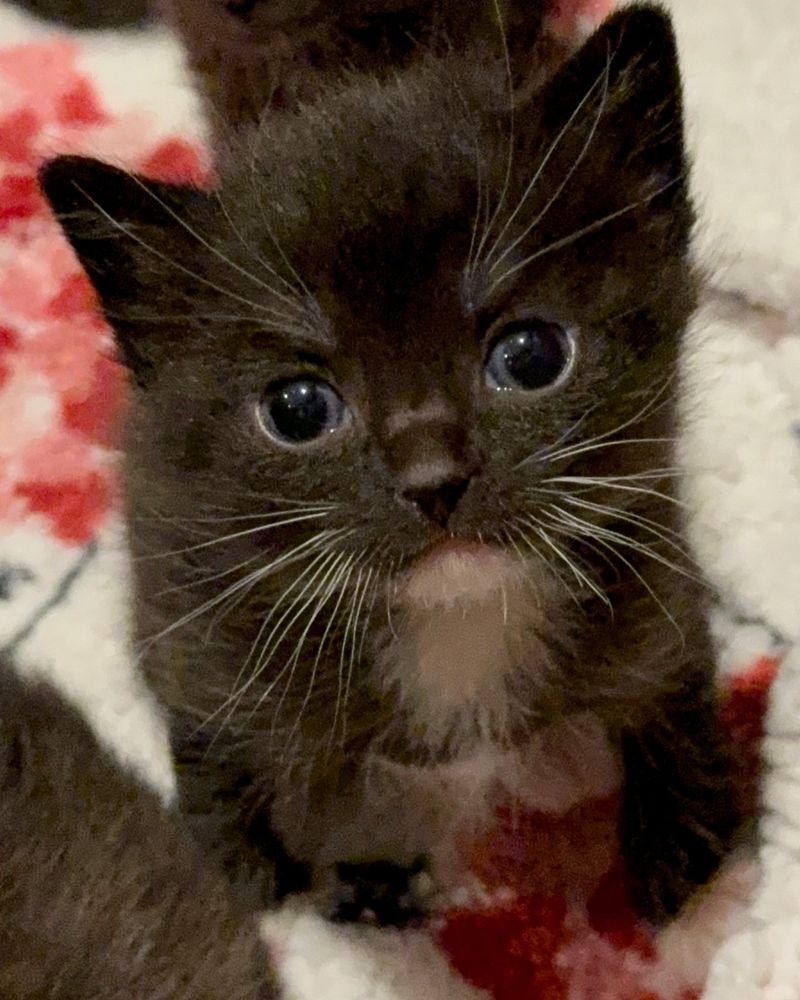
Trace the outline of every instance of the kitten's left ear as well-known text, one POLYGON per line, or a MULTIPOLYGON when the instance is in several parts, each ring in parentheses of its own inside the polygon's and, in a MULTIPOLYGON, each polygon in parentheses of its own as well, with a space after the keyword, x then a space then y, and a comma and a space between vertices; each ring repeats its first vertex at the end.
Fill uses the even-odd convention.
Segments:
POLYGON ((538 124, 556 148, 552 160, 553 173, 575 170, 593 196, 606 203, 632 204, 650 197, 657 199, 649 208, 662 208, 686 201, 687 158, 685 154, 682 93, 677 45, 668 13, 657 6, 637 3, 622 9, 605 21, 574 56, 565 63, 543 89, 537 101, 538 124))
POLYGON ((145 330, 134 321, 136 302, 164 308, 165 301, 173 297, 176 306, 179 294, 187 295, 186 273, 201 268, 198 242, 180 221, 185 217, 200 218, 211 198, 198 190, 151 182, 94 159, 65 155, 46 164, 38 174, 41 188, 54 210, 62 228, 96 290, 104 310, 116 332, 124 360, 137 373, 153 364, 151 355, 157 347, 158 329, 145 330))

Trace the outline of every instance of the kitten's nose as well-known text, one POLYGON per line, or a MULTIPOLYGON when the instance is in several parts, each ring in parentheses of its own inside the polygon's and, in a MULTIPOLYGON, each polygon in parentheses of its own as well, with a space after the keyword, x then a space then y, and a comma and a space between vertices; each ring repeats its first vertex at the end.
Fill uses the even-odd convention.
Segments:
POLYGON ((394 416, 393 421, 402 425, 391 427, 385 447, 387 463, 393 479, 396 497, 440 528, 445 528, 458 507, 471 482, 481 471, 481 457, 469 440, 467 422, 448 412, 433 411, 430 406, 394 416))
POLYGON ((455 511, 471 480, 471 475, 467 475, 439 483, 404 490, 402 496, 439 527, 445 528, 451 516, 455 511))

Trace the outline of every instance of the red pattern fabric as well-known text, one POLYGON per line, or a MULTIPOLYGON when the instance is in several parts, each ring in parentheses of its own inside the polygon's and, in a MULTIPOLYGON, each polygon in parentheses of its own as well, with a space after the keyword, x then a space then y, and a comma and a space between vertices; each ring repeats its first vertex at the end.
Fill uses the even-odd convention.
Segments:
MULTIPOLYGON (((495 1000, 516 1000, 525 996, 563 1000, 666 1000, 648 985, 664 967, 656 934, 637 920, 625 893, 623 868, 618 856, 615 832, 616 798, 611 796, 583 802, 561 815, 532 812, 517 814, 511 809, 501 810, 496 829, 471 855, 469 867, 487 887, 513 887, 513 896, 493 906, 452 912, 439 935, 440 944, 460 973, 470 982, 488 991, 495 1000)), ((723 716, 741 754, 743 784, 754 787, 758 772, 759 748, 769 690, 779 665, 775 658, 764 657, 730 680, 723 716)), ((702 983, 683 984, 677 979, 668 1000, 697 1000, 702 983)))
MULTIPOLYGON (((0 49, 0 252, 5 265, 0 271, 0 382, 5 390, 0 411, 16 428, 0 445, 0 516, 13 523, 37 514, 56 538, 68 544, 84 544, 101 528, 111 509, 116 492, 113 463, 108 453, 125 395, 123 374, 114 360, 109 330, 99 314, 93 292, 39 192, 34 172, 46 157, 62 152, 94 152, 107 130, 113 139, 125 132, 126 117, 109 113, 91 79, 80 70, 78 46, 59 35, 48 41, 0 49)), ((140 120, 130 117, 131 140, 137 151, 128 166, 154 178, 177 183, 205 184, 209 175, 206 153, 180 136, 140 141, 140 120)))

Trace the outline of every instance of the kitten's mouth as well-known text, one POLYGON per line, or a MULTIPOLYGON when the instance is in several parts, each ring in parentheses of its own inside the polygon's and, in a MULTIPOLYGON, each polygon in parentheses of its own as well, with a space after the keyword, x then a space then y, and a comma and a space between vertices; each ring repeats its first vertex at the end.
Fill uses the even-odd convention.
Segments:
POLYGON ((399 603, 412 606, 424 607, 478 604, 495 599, 510 587, 520 584, 522 569, 518 561, 496 545, 463 539, 451 538, 434 544, 423 551, 397 581, 396 596, 399 603))

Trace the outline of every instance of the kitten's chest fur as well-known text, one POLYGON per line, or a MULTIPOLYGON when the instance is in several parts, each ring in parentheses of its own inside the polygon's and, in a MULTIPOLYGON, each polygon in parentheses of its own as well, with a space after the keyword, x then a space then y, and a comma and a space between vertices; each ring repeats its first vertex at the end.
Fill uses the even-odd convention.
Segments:
POLYGON ((436 883, 456 885, 465 867, 464 846, 488 832, 496 821, 498 807, 512 803, 515 809, 545 810, 560 814, 587 797, 612 793, 619 783, 619 765, 601 722, 590 713, 582 713, 541 728, 520 748, 505 751, 488 742, 460 760, 429 767, 413 766, 378 756, 367 759, 353 783, 337 785, 299 781, 297 771, 278 782, 272 808, 272 823, 289 852, 324 870, 344 860, 366 862, 385 859, 410 868, 418 857, 425 856, 436 883))
MULTIPOLYGON (((549 723, 530 721, 530 705, 543 705, 541 694, 555 665, 547 637, 556 625, 542 610, 547 605, 552 617, 554 584, 504 559, 477 561, 459 555, 424 567, 404 582, 400 605, 377 640, 370 682, 379 698, 389 698, 395 708, 383 731, 374 733, 369 749, 351 779, 334 786, 324 780, 279 782, 272 818, 291 851, 325 867, 343 859, 387 859, 408 866, 420 855, 428 856, 438 876, 456 870, 458 835, 476 836, 490 824, 499 801, 510 797, 542 805, 571 800, 607 784, 615 769, 603 728, 592 714, 574 715, 549 723), (591 776, 570 774, 569 762, 577 752, 602 763, 591 776)), ((348 774, 346 763, 336 773, 348 774)))
POLYGON ((522 689, 544 688, 544 680, 552 666, 552 654, 546 639, 555 622, 546 620, 545 605, 551 614, 558 606, 552 582, 504 556, 476 557, 459 552, 423 565, 404 581, 397 623, 382 633, 382 646, 374 659, 372 681, 382 695, 390 694, 406 721, 406 729, 417 734, 423 763, 426 749, 445 748, 453 756, 460 756, 462 746, 493 744, 501 748, 513 744, 521 722, 515 701, 522 689))

